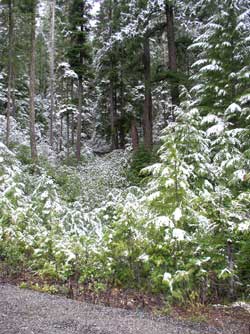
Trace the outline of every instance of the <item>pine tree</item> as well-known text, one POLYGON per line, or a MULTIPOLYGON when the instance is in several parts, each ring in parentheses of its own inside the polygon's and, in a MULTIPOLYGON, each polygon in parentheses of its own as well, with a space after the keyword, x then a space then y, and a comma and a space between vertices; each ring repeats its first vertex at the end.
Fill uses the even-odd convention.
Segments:
POLYGON ((226 112, 236 127, 240 118, 241 98, 247 90, 246 77, 244 73, 248 71, 249 57, 247 50, 249 48, 248 33, 249 19, 246 2, 242 1, 239 4, 233 1, 228 0, 218 5, 217 9, 217 13, 213 15, 205 25, 203 34, 197 38, 192 47, 193 48, 199 48, 200 52, 198 61, 193 64, 193 67, 198 73, 194 75, 194 80, 202 81, 202 84, 192 88, 197 93, 198 99, 197 103, 203 110, 204 114, 213 113, 220 117, 226 112))
POLYGON ((80 161, 81 155, 81 144, 82 122, 83 93, 83 80, 88 80, 88 64, 90 57, 90 47, 88 39, 89 25, 89 5, 87 1, 79 0, 72 0, 70 4, 69 17, 71 40, 71 45, 68 54, 70 62, 72 69, 77 73, 78 77, 78 107, 77 128, 76 151, 76 157, 78 161, 80 161))
POLYGON ((30 71, 29 94, 30 94, 29 98, 30 120, 29 118, 30 126, 30 133, 31 155, 34 162, 36 162, 37 158, 36 135, 35 126, 35 93, 36 75, 35 71, 36 59, 36 10, 37 2, 38 1, 34 0, 32 2, 28 4, 28 9, 30 12, 31 18, 30 25, 31 33, 30 31, 31 41, 31 48, 30 67, 30 71))
POLYGON ((50 96, 51 100, 50 113, 50 143, 51 147, 53 147, 54 139, 54 134, 53 136, 54 128, 53 130, 54 125, 55 101, 55 90, 54 92, 55 84, 55 14, 56 0, 51 1, 51 21, 50 42, 50 96))
POLYGON ((13 112, 13 100, 14 102, 13 95, 13 75, 14 67, 13 69, 14 63, 13 65, 14 57, 13 53, 14 51, 13 40, 14 28, 13 24, 14 26, 13 10, 14 4, 12 0, 8 1, 9 18, 8 33, 9 37, 8 50, 9 48, 8 65, 8 95, 7 110, 6 131, 6 145, 9 146, 10 126, 10 124, 11 108, 13 112))

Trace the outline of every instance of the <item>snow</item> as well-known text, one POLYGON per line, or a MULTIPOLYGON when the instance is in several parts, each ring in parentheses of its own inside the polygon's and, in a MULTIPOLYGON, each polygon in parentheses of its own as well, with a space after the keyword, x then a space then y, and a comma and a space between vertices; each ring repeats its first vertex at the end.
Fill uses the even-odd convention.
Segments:
POLYGON ((174 225, 172 221, 166 216, 158 216, 160 217, 156 217, 153 221, 153 223, 157 228, 164 227, 174 227, 174 225))
POLYGON ((219 117, 213 114, 208 114, 207 116, 203 117, 202 121, 202 125, 206 124, 217 123, 221 121, 220 118, 217 118, 219 117))
POLYGON ((163 276, 163 281, 168 282, 172 279, 172 277, 171 273, 165 272, 163 276))
POLYGON ((63 78, 67 78, 76 79, 77 81, 78 77, 77 73, 73 70, 71 68, 69 63, 65 62, 62 62, 58 64, 58 69, 59 71, 63 71, 63 78))
POLYGON ((192 64, 192 68, 199 67, 202 65, 207 64, 208 63, 208 59, 200 59, 198 60, 192 64))
POLYGON ((238 170, 234 172, 234 176, 237 177, 235 178, 241 181, 244 181, 245 177, 247 173, 246 170, 242 169, 243 170, 238 170))
POLYGON ((241 107, 237 104, 236 103, 232 103, 225 111, 225 113, 226 115, 238 113, 242 111, 241 107))
MULTIPOLYGON (((8 149, 6 145, 4 145, 0 140, 0 149, 1 153, 4 153, 9 155, 14 156, 13 152, 12 152, 8 149)), ((2 158, 3 160, 3 157, 2 158)))
POLYGON ((211 257, 204 257, 206 258, 196 260, 195 263, 196 265, 200 267, 201 266, 205 263, 206 263, 211 260, 211 257))
POLYGON ((141 254, 138 259, 144 262, 147 262, 149 259, 149 255, 145 254, 141 254))
POLYGON ((177 239, 179 241, 184 241, 186 239, 187 235, 185 231, 181 229, 177 228, 174 228, 172 234, 174 239, 177 239))
POLYGON ((182 217, 182 210, 180 208, 176 208, 173 214, 173 218, 176 222, 180 220, 182 217))
POLYGON ((246 94, 242 96, 241 96, 239 100, 242 105, 244 105, 250 103, 250 94, 246 94))
POLYGON ((213 126, 208 129, 207 130, 206 132, 209 137, 212 136, 218 136, 222 134, 224 132, 225 128, 225 123, 221 121, 221 122, 213 126))
POLYGON ((219 66, 216 62, 212 62, 211 64, 204 66, 201 68, 200 67, 200 72, 204 73, 205 72, 221 72, 223 70, 221 66, 219 66))

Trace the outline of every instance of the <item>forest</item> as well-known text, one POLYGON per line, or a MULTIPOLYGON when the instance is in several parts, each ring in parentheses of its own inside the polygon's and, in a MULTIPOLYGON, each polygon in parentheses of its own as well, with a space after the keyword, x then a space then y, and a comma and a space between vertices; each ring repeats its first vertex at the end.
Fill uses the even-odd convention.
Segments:
POLYGON ((128 290, 162 297, 167 305, 195 303, 204 304, 226 303, 250 299, 250 1, 244 0, 0 0, 0 276, 18 281, 20 285, 51 293, 62 292, 72 297, 81 292, 99 296, 115 289, 128 290))

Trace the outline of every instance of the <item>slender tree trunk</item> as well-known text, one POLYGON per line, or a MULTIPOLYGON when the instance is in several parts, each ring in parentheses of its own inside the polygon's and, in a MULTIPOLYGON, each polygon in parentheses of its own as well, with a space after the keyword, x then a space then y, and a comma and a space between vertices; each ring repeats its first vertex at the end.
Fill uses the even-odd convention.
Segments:
MULTIPOLYGON (((115 101, 113 78, 114 67, 113 64, 113 57, 111 54, 110 61, 111 67, 110 84, 109 98, 110 110, 110 120, 111 138, 111 142, 112 150, 117 149, 119 145, 118 141, 117 126, 117 119, 115 101)), ((109 23, 110 21, 109 30, 109 36, 111 37, 113 33, 113 29, 112 25, 113 19, 113 9, 114 9, 111 2, 110 1, 109 12, 109 23)))
POLYGON ((14 64, 13 64, 12 81, 12 94, 11 92, 12 98, 12 111, 11 113, 14 118, 16 117, 16 97, 15 92, 16 82, 15 84, 16 78, 14 64))
POLYGON ((73 147, 74 143, 74 114, 72 111, 71 120, 71 144, 73 147))
POLYGON ((8 82, 7 103, 7 110, 6 131, 6 145, 9 146, 10 128, 10 124, 11 108, 12 110, 14 105, 13 96, 14 93, 13 90, 13 42, 14 26, 13 21, 14 23, 13 16, 13 0, 9 0, 8 2, 9 14, 9 30, 8 32, 9 42, 8 49, 9 47, 8 72, 8 82))
POLYGON ((151 81, 151 66, 150 51, 150 47, 149 38, 145 37, 143 45, 143 53, 144 71, 145 93, 144 109, 143 118, 144 141, 144 145, 145 149, 150 151, 152 148, 153 139, 152 136, 152 129, 153 125, 152 120, 152 102, 151 81))
POLYGON ((61 113, 60 118, 60 128, 59 132, 60 130, 59 139, 59 152, 63 151, 62 150, 63 144, 63 117, 61 113))
POLYGON ((131 133, 132 145, 133 151, 137 151, 137 150, 139 146, 139 139, 137 127, 136 122, 136 120, 134 116, 132 116, 131 123, 131 133))
MULTIPOLYGON (((174 9, 173 5, 167 4, 166 3, 166 7, 167 28, 168 50, 168 63, 169 69, 173 74, 177 74, 177 53, 175 39, 174 15, 174 9)), ((171 80, 170 85, 170 90, 172 102, 173 105, 179 105, 179 94, 177 78, 175 78, 171 80)))
MULTIPOLYGON (((232 274, 234 270, 233 247, 233 245, 231 240, 228 240, 227 245, 228 269, 232 274)), ((234 300, 235 296, 235 283, 234 276, 233 273, 229 279, 229 286, 228 297, 230 300, 234 300)))
MULTIPOLYGON (((67 110, 66 119, 66 124, 67 140, 67 159, 69 159, 69 155, 70 141, 70 117, 69 110, 67 110)), ((70 93, 70 84, 71 83, 67 82, 67 106, 69 106, 70 100, 69 91, 70 93)))
POLYGON ((51 19, 50 46, 50 97, 51 101, 50 110, 50 146, 53 147, 54 139, 53 131, 54 115, 54 104, 55 106, 54 99, 54 93, 55 73, 55 0, 51 0, 51 19))
POLYGON ((112 150, 118 148, 118 142, 117 129, 116 122, 117 124, 116 106, 114 92, 113 86, 113 82, 110 82, 110 113, 111 131, 111 136, 112 150))
MULTIPOLYGON (((73 147, 74 143, 74 114, 72 111, 71 120, 71 144, 73 147)), ((71 100, 72 102, 70 103, 73 103, 74 95, 74 82, 72 79, 71 86, 71 100)))
POLYGON ((76 157, 78 162, 80 161, 81 155, 81 141, 82 123, 82 106, 83 88, 83 79, 81 75, 79 75, 78 86, 78 108, 77 125, 77 129, 76 148, 76 157))
POLYGON ((69 118, 70 120, 69 116, 69 112, 68 111, 66 116, 67 130, 67 159, 69 159, 69 155, 70 139, 70 123, 69 118))
POLYGON ((36 48, 36 2, 34 2, 33 5, 31 16, 31 50, 30 71, 29 93, 30 97, 29 96, 30 121, 30 137, 31 153, 32 159, 35 163, 37 159, 36 135, 35 130, 35 82, 36 78, 35 73, 35 64, 36 58, 35 60, 36 48))
POLYGON ((123 83, 121 80, 120 95, 120 109, 121 115, 119 125, 119 132, 120 142, 120 146, 123 150, 125 147, 125 126, 124 124, 125 120, 124 103, 124 90, 123 83))
POLYGON ((118 149, 119 147, 118 128, 118 116, 117 109, 118 111, 117 100, 117 91, 115 88, 114 93, 114 145, 115 149, 118 149))
MULTIPOLYGON (((80 162, 81 156, 81 142, 82 122, 82 116, 83 96, 83 74, 80 72, 78 75, 78 113, 77 120, 76 149, 76 158, 78 162, 80 162)), ((79 62, 82 66, 84 57, 83 52, 81 49, 79 57, 79 62)), ((81 6, 81 10, 82 16, 84 13, 84 7, 82 2, 81 6)), ((82 37, 80 37, 80 41, 79 39, 80 45, 83 43, 82 37)), ((83 25, 82 24, 80 28, 82 33, 84 29, 83 25)))

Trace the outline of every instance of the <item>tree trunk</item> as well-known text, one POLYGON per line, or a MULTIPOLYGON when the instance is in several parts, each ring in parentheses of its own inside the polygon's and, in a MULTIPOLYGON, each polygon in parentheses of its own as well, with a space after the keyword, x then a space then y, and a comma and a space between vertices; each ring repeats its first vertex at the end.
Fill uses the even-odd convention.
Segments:
POLYGON ((76 157, 78 162, 80 161, 81 155, 81 141, 82 123, 82 106, 83 88, 83 79, 81 75, 79 75, 78 86, 78 108, 77 125, 77 129, 76 148, 76 157))
POLYGON ((29 118, 30 126, 30 139, 31 151, 31 155, 33 162, 36 162, 37 158, 36 136, 35 129, 35 79, 36 81, 35 72, 35 62, 36 60, 35 56, 36 52, 36 2, 34 2, 33 5, 31 16, 31 49, 30 70, 29 95, 29 104, 30 114, 29 118))
POLYGON ((59 154, 62 150, 63 144, 63 117, 61 113, 60 118, 60 128, 59 132, 60 130, 59 139, 59 154))
POLYGON ((14 23, 13 16, 13 0, 9 0, 8 2, 9 14, 9 29, 8 33, 9 41, 8 49, 9 47, 8 62, 8 82, 7 103, 7 110, 6 131, 6 145, 9 146, 10 128, 10 124, 11 108, 12 110, 14 105, 13 96, 14 92, 13 91, 13 42, 14 26, 13 21, 14 23))
POLYGON ((123 83, 121 80, 120 95, 120 109, 121 115, 119 123, 119 132, 120 142, 120 146, 123 150, 125 147, 125 123, 124 125, 125 120, 124 103, 124 92, 123 83))
POLYGON ((149 38, 145 37, 143 45, 143 53, 144 73, 145 95, 144 108, 143 119, 144 141, 144 145, 145 149, 151 151, 153 142, 152 133, 152 125, 153 127, 152 118, 152 102, 151 81, 151 68, 150 49, 149 38))
POLYGON ((112 150, 118 148, 118 144, 117 127, 116 125, 117 121, 116 108, 116 104, 114 100, 114 93, 113 84, 114 83, 110 82, 110 113, 111 131, 111 136, 112 150))
POLYGON ((74 114, 72 111, 71 120, 71 144, 73 147, 74 143, 74 125, 75 127, 74 120, 74 114))
MULTIPOLYGON (((117 149, 119 146, 117 128, 117 121, 115 97, 114 93, 113 76, 114 69, 113 62, 113 57, 111 54, 110 61, 111 66, 110 85, 109 97, 110 109, 110 119, 111 139, 111 146, 112 150, 117 149)), ((110 1, 109 12, 109 23, 110 21, 109 28, 109 35, 111 38, 113 31, 112 23, 113 21, 113 9, 112 4, 110 1)))
MULTIPOLYGON (((12 108, 11 113, 14 119, 16 116, 16 97, 15 93, 16 83, 16 78, 14 64, 13 64, 12 81, 12 94, 11 92, 12 100, 12 108)), ((14 49, 14 46, 13 47, 14 49)))
POLYGON ((67 159, 69 159, 69 155, 70 141, 70 125, 69 116, 69 112, 67 112, 66 118, 67 134, 67 159))
POLYGON ((137 127, 136 122, 136 120, 134 116, 132 116, 131 123, 131 133, 132 145, 133 151, 137 151, 137 150, 139 146, 139 140, 137 127))
POLYGON ((228 269, 232 274, 230 278, 229 279, 229 284, 228 297, 230 301, 234 300, 235 296, 235 283, 233 271, 234 271, 234 267, 233 250, 233 245, 231 240, 228 240, 227 245, 227 255, 228 265, 228 269))
MULTIPOLYGON (((74 124, 75 126, 74 121, 74 112, 72 112, 71 119, 71 144, 73 147, 74 143, 74 124)), ((72 79, 71 84, 71 102, 73 105, 74 93, 74 82, 72 79)))
POLYGON ((55 0, 51 0, 51 19, 50 46, 50 97, 51 101, 50 110, 50 146, 53 147, 54 139, 53 131, 54 115, 54 104, 55 106, 54 99, 54 93, 55 73, 55 0))
MULTIPOLYGON (((175 39, 174 15, 174 9, 173 5, 166 4, 166 8, 167 28, 168 50, 168 63, 169 69, 173 74, 173 75, 177 74, 177 53, 175 39)), ((170 90, 172 102, 173 106, 179 105, 179 92, 177 78, 175 78, 171 80, 170 85, 170 90)))

